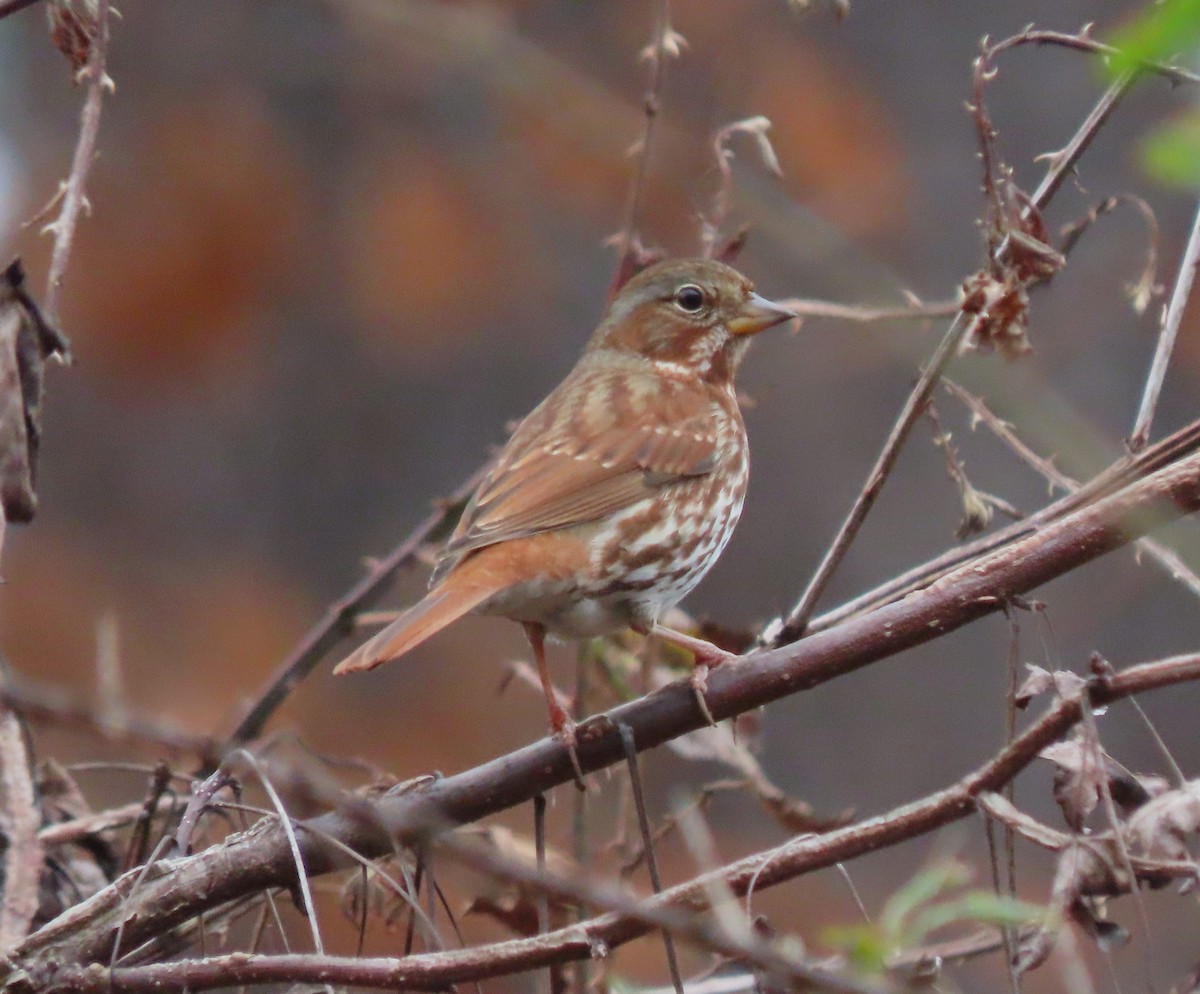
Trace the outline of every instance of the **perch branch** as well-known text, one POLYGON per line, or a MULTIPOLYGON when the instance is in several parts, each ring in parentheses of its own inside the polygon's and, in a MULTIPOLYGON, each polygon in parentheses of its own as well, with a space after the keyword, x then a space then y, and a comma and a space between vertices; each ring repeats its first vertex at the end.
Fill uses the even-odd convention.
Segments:
MULTIPOLYGON (((641 903, 636 916, 613 912, 539 936, 468 949, 409 956, 402 959, 365 959, 303 955, 268 956, 237 953, 207 959, 146 965, 107 971, 72 965, 47 964, 45 974, 29 973, 28 981, 76 994, 147 994, 167 989, 199 990, 235 984, 334 982, 379 987, 436 990, 458 983, 521 972, 600 955, 661 925, 670 909, 704 910, 708 885, 718 880, 738 895, 780 883, 928 832, 974 813, 980 796, 997 791, 1035 760, 1043 749, 1081 719, 1081 697, 1059 699, 1044 715, 984 764, 945 789, 880 815, 822 835, 804 835, 668 890, 641 903)), ((1200 655, 1188 655, 1132 666, 1112 676, 1093 680, 1087 689, 1090 705, 1101 705, 1150 690, 1200 679, 1200 655)))
MULTIPOLYGON (((916 593, 781 649, 751 654, 712 670, 707 697, 711 713, 721 720, 806 689, 931 640, 998 609, 1017 596, 1127 543, 1156 526, 1200 508, 1200 455, 1192 454, 967 563, 916 593)), ((33 970, 49 961, 89 963, 108 959, 118 926, 134 946, 240 895, 295 883, 295 871, 286 837, 277 822, 265 821, 196 856, 159 862, 145 877, 135 898, 125 899, 126 877, 78 905, 28 938, 15 962, 33 970)), ((531 800, 536 795, 573 778, 571 760, 560 740, 548 738, 455 776, 434 780, 405 794, 385 798, 376 806, 387 833, 339 810, 315 819, 300 840, 304 863, 310 874, 328 872, 345 864, 344 857, 315 837, 315 831, 330 835, 370 858, 392 853, 396 839, 411 844, 433 825, 466 823, 531 800)), ((705 725, 685 679, 578 725, 578 759, 587 772, 613 765, 624 756, 615 724, 629 725, 642 751, 705 725)), ((1177 444, 1173 438, 1146 450, 1157 458, 1177 444)))

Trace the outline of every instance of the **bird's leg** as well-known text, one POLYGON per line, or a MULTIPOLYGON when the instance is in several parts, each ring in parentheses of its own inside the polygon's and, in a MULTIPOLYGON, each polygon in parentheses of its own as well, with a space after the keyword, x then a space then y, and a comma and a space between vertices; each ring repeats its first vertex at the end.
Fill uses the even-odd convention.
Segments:
POLYGON ((575 726, 573 721, 558 701, 557 693, 552 681, 545 655, 545 628, 542 624, 525 622, 523 626, 527 637, 534 654, 540 679, 546 700, 551 728, 568 750, 575 777, 576 786, 582 791, 586 790, 581 767, 576 750, 575 726))
POLYGON ((707 704, 706 697, 708 672, 711 668, 736 658, 735 654, 726 651, 708 641, 679 632, 656 623, 650 630, 649 634, 656 636, 663 641, 691 652, 694 658, 694 667, 691 682, 699 709, 709 724, 715 726, 715 721, 707 704))

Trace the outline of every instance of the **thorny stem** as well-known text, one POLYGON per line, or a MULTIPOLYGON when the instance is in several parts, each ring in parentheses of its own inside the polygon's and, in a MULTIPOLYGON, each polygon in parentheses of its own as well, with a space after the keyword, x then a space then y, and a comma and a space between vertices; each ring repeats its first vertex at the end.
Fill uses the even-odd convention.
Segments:
POLYGON ((1135 425, 1129 441, 1131 451, 1137 452, 1147 444, 1153 419, 1175 342, 1200 260, 1200 207, 1198 207, 1173 290, 1163 321, 1158 341, 1146 383, 1135 425))
MULTIPOLYGON (((707 884, 718 880, 742 896, 752 881, 757 888, 768 887, 929 832, 975 813, 978 796, 999 790, 1039 756, 1039 752, 1082 719, 1080 697, 1057 700, 1044 715, 987 762, 948 787, 879 815, 822 835, 799 837, 671 888, 639 904, 635 918, 615 911, 547 934, 474 948, 396 958, 319 957, 310 955, 263 956, 242 953, 100 971, 59 959, 47 968, 56 986, 73 994, 153 994, 164 989, 200 990, 237 983, 330 982, 389 988, 437 990, 462 981, 514 974, 604 953, 660 926, 673 908, 704 909, 707 884)), ((1132 666, 1112 676, 1095 680, 1089 687, 1090 703, 1098 706, 1153 689, 1200 679, 1200 656, 1189 655, 1132 666)), ((35 964, 25 983, 14 985, 14 990, 31 989, 41 975, 35 964)), ((563 763, 563 779, 570 775, 563 763)), ((460 843, 455 855, 464 854, 460 843)))
POLYGON ((998 549, 1055 521, 1137 479, 1196 450, 1200 445, 1200 422, 1193 422, 1166 439, 1152 445, 1139 454, 1122 457, 1077 490, 1020 521, 970 542, 958 546, 814 618, 809 626, 809 634, 825 631, 929 585, 971 559, 998 549))
MULTIPOLYGON (((1059 470, 1052 460, 1040 456, 1026 445, 1016 434, 1010 425, 997 416, 983 400, 948 379, 944 384, 946 390, 962 402, 971 413, 973 420, 983 424, 1022 461, 1039 473, 1051 486, 1067 493, 1078 492, 1080 483, 1059 470)), ((1170 578, 1178 582, 1191 592, 1200 596, 1200 577, 1182 559, 1177 552, 1152 537, 1144 536, 1136 541, 1136 548, 1162 569, 1170 578)))
POLYGON ((765 645, 777 646, 793 641, 803 635, 818 600, 824 592, 870 511, 915 423, 922 413, 937 383, 962 343, 984 320, 982 313, 969 318, 960 312, 941 341, 908 398, 876 462, 830 547, 799 601, 781 624, 764 632, 762 640, 765 645))
MULTIPOLYGON (((1121 54, 1117 48, 1096 40, 1084 32, 1077 34, 1031 28, 996 45, 993 52, 1023 44, 1052 45, 1105 56, 1121 54)), ((1200 75, 1174 65, 1150 61, 1142 61, 1138 66, 1138 71, 1159 75, 1175 83, 1200 84, 1200 75)))
MULTIPOLYGON (((959 344, 981 319, 979 314, 969 324, 960 312, 954 321, 909 397, 864 487, 804 593, 785 620, 767 627, 760 641, 766 645, 779 645, 800 637, 805 633, 818 600, 828 585, 869 512, 916 419, 959 344)), ((1052 156, 1048 169, 1022 214, 1045 208, 1133 81, 1124 77, 1111 85, 1064 148, 1052 156)), ((1031 39, 1027 32, 988 49, 981 58, 989 64, 1000 51, 1031 39)), ((984 66, 977 68, 977 79, 983 79, 984 66)), ((976 101, 981 103, 981 92, 976 101)))
MULTIPOLYGON (((712 670, 707 697, 714 716, 723 719, 817 685, 933 639, 999 609, 1004 602, 1129 542, 1134 536, 1171 519, 1200 509, 1200 456, 1193 453, 996 551, 966 564, 916 594, 782 649, 751 654, 712 670)), ((290 886, 296 873, 288 841, 278 825, 269 820, 194 857, 160 864, 132 898, 121 897, 130 880, 126 876, 30 936, 14 954, 14 965, 29 972, 48 965, 93 962, 107 958, 115 929, 125 932, 128 943, 137 945, 193 919, 198 913, 268 887, 290 886)), ((306 823, 300 838, 304 866, 313 875, 344 866, 344 857, 320 842, 315 832, 330 835, 371 859, 428 836, 429 826, 468 822, 531 800, 536 794, 569 781, 573 774, 566 746, 550 737, 476 768, 376 802, 370 822, 341 809, 306 823)), ((582 723, 577 729, 579 761, 588 772, 620 762, 622 751, 616 721, 632 727, 642 751, 702 726, 689 681, 683 680, 582 723)), ((1044 735, 1032 747, 1035 752, 1078 718, 1077 702, 1050 727, 1040 723, 1021 736, 971 789, 998 790, 1024 763, 1030 735, 1044 735)), ((1186 664, 1124 672, 1098 687, 1093 700, 1104 704, 1111 686, 1131 693, 1200 675, 1200 660, 1191 657, 1186 664)), ((972 803, 969 790, 904 820, 904 838, 961 815, 972 803)), ((849 837, 836 830, 799 846, 855 843, 849 848, 820 849, 834 862, 887 844, 871 831, 849 837)), ((575 955, 587 955, 591 944, 572 926, 575 955)), ((622 941, 632 933, 615 926, 595 937, 622 941)), ((764 879, 779 880, 774 862, 759 874, 764 879)), ((1175 445, 1157 444, 1148 453, 1175 445)))
POLYGON ((1112 83, 1089 113, 1071 140, 1063 149, 1051 154, 1049 168, 1030 199, 1034 208, 1040 211, 1044 209, 1070 174, 1078 160, 1090 145, 1095 136, 1132 85, 1134 78, 1133 74, 1125 74, 1112 83))
POLYGON ((670 0, 661 0, 654 36, 647 50, 651 71, 649 86, 643 98, 644 127, 637 151, 637 160, 626 209, 626 217, 619 243, 619 269, 623 270, 627 264, 637 236, 648 173, 650 157, 660 111, 660 101, 666 74, 666 65, 669 55, 664 43, 670 29, 670 0))
POLYGON ((110 0, 97 0, 95 20, 96 29, 84 74, 88 82, 88 89, 81 115, 81 125, 70 173, 66 182, 60 214, 50 227, 54 234, 54 242, 48 276, 44 310, 51 324, 58 325, 59 297, 72 247, 79 214, 86 203, 85 185, 95 154, 104 89, 111 84, 106 71, 109 36, 110 0))

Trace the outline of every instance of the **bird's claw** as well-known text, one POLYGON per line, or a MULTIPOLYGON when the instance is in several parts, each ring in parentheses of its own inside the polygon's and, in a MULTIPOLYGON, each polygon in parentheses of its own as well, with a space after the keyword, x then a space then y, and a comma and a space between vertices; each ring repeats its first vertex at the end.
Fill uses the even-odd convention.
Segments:
POLYGON ((587 792, 584 776, 577 752, 577 740, 574 721, 570 718, 565 710, 559 706, 551 716, 551 723, 554 734, 562 743, 567 750, 571 763, 576 787, 582 792, 587 792))
POLYGON ((706 698, 708 672, 711 667, 709 663, 697 661, 690 678, 690 682, 698 708, 709 726, 716 727, 716 722, 708 706, 706 698))

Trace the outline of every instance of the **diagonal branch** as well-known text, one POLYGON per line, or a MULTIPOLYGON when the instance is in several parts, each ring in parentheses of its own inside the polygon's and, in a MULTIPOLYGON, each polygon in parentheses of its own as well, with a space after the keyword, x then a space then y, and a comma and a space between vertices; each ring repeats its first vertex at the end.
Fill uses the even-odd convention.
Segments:
MULTIPOLYGON (((1164 522, 1200 509, 1200 455, 1192 454, 963 565, 916 593, 781 649, 753 654, 712 670, 707 701, 713 715, 721 720, 817 685, 933 639, 1001 608, 1007 601, 1127 543, 1164 522)), ((116 930, 122 925, 128 943, 138 944, 242 894, 294 883, 295 872, 287 840, 278 824, 265 821, 196 856, 159 863, 143 880, 136 900, 122 901, 123 880, 70 910, 28 939, 14 960, 27 970, 51 960, 84 963, 108 959, 116 930)), ((431 825, 466 823, 529 801, 533 796, 573 778, 569 753, 558 739, 545 739, 455 776, 438 779, 402 795, 384 798, 377 807, 387 832, 338 811, 316 818, 310 826, 371 857, 391 853, 396 839, 409 844, 428 832, 431 825)), ((586 721, 577 728, 579 762, 588 771, 619 763, 623 754, 615 723, 630 725, 641 751, 703 726, 705 720, 696 707, 690 683, 685 680, 586 721)), ((325 873, 344 865, 344 858, 309 832, 302 834, 301 850, 309 874, 325 873)), ((1177 444, 1171 439, 1146 451, 1158 455, 1177 444)))
POLYGON ((57 324, 60 292, 72 248, 77 221, 86 204, 86 183, 95 155, 104 90, 112 85, 106 69, 110 26, 110 0, 96 0, 95 30, 87 63, 81 75, 87 81, 88 87, 82 112, 80 131, 72 161, 71 170, 62 192, 62 205, 58 217, 48 227, 55 235, 48 277, 44 309, 51 323, 57 324))
POLYGON ((1163 318, 1159 337, 1136 420, 1129 442, 1130 449, 1136 452, 1143 448, 1148 441, 1150 429, 1177 335, 1200 261, 1200 208, 1198 208, 1169 303, 1163 318))
POLYGON ((873 506, 913 427, 925 408, 937 384, 964 341, 968 340, 985 319, 982 312, 970 318, 961 311, 951 324, 909 395, 868 477, 816 571, 798 602, 783 622, 763 634, 763 643, 776 646, 793 641, 803 635, 818 600, 824 592, 873 506))
MULTIPOLYGON (((198 960, 137 966, 108 972, 77 966, 50 966, 44 977, 75 994, 149 994, 166 989, 200 990, 242 984, 330 982, 395 989, 440 990, 462 981, 480 980, 596 956, 644 934, 666 921, 676 924, 671 909, 704 910, 706 888, 718 880, 738 895, 768 887, 925 833, 973 814, 980 796, 1000 790, 1082 717, 1080 696, 1061 700, 989 761, 948 787, 889 812, 828 833, 799 837, 668 890, 641 903, 636 914, 610 913, 545 934, 475 948, 396 958, 358 958, 299 955, 268 956, 238 953, 198 960)), ((1142 664, 1094 681, 1088 688, 1088 704, 1098 706, 1153 689, 1200 679, 1200 655, 1193 654, 1142 664)), ((37 985, 43 977, 36 969, 26 979, 37 985)))
MULTIPOLYGON (((1081 484, 1058 469, 1051 458, 1041 457, 1023 442, 1008 423, 1000 418, 979 398, 952 381, 948 380, 944 384, 947 391, 961 401, 971 413, 972 422, 981 422, 1020 459, 1041 475, 1051 487, 1070 493, 1077 492, 1081 484)), ((1200 579, 1175 551, 1149 536, 1145 536, 1137 540, 1136 547, 1173 579, 1179 582, 1194 594, 1200 595, 1200 579)))
POLYGON ((329 606, 322 618, 308 631, 300 642, 276 668, 261 692, 227 740, 221 753, 237 748, 258 737, 271 717, 295 687, 315 668, 341 639, 354 631, 356 619, 382 596, 399 570, 416 556, 422 545, 430 539, 447 520, 451 513, 476 488, 486 469, 486 465, 474 473, 414 528, 412 532, 344 595, 329 606))
POLYGON ((812 633, 826 630, 849 619, 858 617, 934 582, 962 564, 1000 548, 1044 526, 1117 491, 1134 481, 1195 452, 1200 446, 1200 422, 1194 422, 1138 454, 1123 456, 1076 491, 1020 521, 968 543, 956 547, 892 579, 813 619, 807 630, 812 633))

